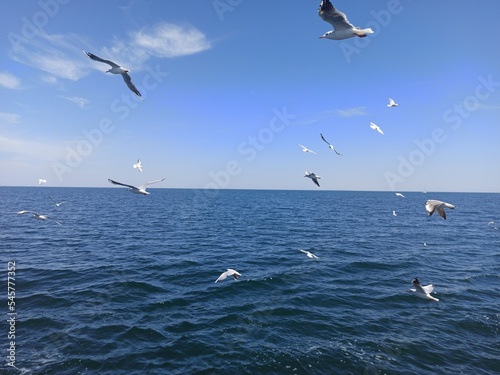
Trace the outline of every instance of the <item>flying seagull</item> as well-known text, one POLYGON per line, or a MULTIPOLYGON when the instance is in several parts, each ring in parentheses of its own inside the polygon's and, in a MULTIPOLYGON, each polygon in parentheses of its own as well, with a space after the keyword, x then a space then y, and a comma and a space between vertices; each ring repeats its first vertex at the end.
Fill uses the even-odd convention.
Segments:
POLYGON ((392 211, 393 216, 397 216, 397 215, 395 210, 392 211))
POLYGON ((318 179, 321 179, 321 177, 316 175, 316 174, 312 172, 310 173, 306 171, 305 173, 306 173, 304 177, 306 177, 311 178, 314 183, 319 187, 320 185, 318 181, 318 179))
POLYGON ((39 179, 38 182, 39 185, 45 184, 47 181, 46 179, 39 179))
POLYGON ((328 146, 331 150, 335 151, 336 154, 340 156, 342 156, 342 154, 337 151, 334 146, 327 141, 321 133, 320 134, 321 138, 324 142, 328 144, 328 146))
POLYGON ((129 70, 125 68, 120 66, 112 61, 103 59, 87 51, 83 50, 84 53, 92 60, 100 62, 105 63, 111 66, 111 69, 107 70, 106 73, 120 74, 124 80, 130 90, 136 94, 137 96, 142 98, 141 94, 133 83, 129 74, 129 70))
POLYGON ((307 256, 308 257, 314 259, 319 259, 319 257, 318 257, 312 253, 306 250, 301 249, 297 249, 300 251, 306 254, 307 256))
POLYGON ((405 196, 401 193, 395 193, 395 195, 400 197, 405 198, 405 196))
POLYGON ((386 105, 389 107, 397 107, 398 105, 392 98, 388 98, 389 100, 389 104, 386 105))
POLYGON ((414 278, 412 282, 414 289, 410 289, 409 291, 414 292, 416 296, 421 297, 419 298, 429 299, 434 301, 438 301, 440 300, 430 295, 434 288, 435 287, 431 284, 430 284, 426 286, 422 286, 419 281, 418 278, 414 278))
POLYGON ((55 207, 60 207, 61 205, 65 203, 65 201, 60 202, 58 203, 53 199, 49 196, 49 199, 57 206, 55 207))
POLYGON ((321 38, 336 40, 341 40, 357 36, 360 37, 365 37, 373 32, 372 28, 361 29, 358 27, 354 27, 347 19, 345 14, 339 11, 333 6, 329 0, 322 0, 318 9, 319 16, 326 22, 330 23, 334 28, 334 30, 326 32, 321 38))
POLYGON ((136 163, 133 165, 133 169, 134 168, 139 170, 139 172, 142 172, 142 167, 140 159, 138 159, 136 163))
POLYGON ((26 214, 32 214, 35 219, 40 220, 45 220, 50 219, 56 222, 57 224, 62 225, 61 223, 56 220, 49 217, 50 216, 40 214, 32 211, 23 210, 16 213, 19 215, 26 214))
POLYGON ((219 281, 225 280, 227 277, 232 276, 233 276, 234 280, 237 280, 240 275, 241 277, 241 274, 235 270, 233 269, 227 269, 227 271, 223 272, 217 279, 215 282, 216 283, 219 281))
POLYGON ((315 152, 300 144, 299 145, 302 149, 302 151, 307 153, 307 152, 309 153, 316 154, 315 152))
POLYGON ((370 128, 371 128, 378 131, 380 134, 384 135, 384 134, 380 127, 372 122, 370 122, 370 128))
POLYGON ((164 179, 161 179, 145 183, 142 185, 138 187, 114 181, 115 180, 108 179, 109 182, 113 184, 128 187, 131 192, 137 194, 149 195, 150 193, 146 191, 146 189, 149 185, 163 181, 166 178, 162 178, 164 179))
POLYGON ((445 220, 446 220, 446 214, 444 209, 447 208, 454 209, 455 207, 454 205, 444 202, 437 200, 428 200, 425 202, 425 206, 428 216, 430 216, 435 212, 445 220))

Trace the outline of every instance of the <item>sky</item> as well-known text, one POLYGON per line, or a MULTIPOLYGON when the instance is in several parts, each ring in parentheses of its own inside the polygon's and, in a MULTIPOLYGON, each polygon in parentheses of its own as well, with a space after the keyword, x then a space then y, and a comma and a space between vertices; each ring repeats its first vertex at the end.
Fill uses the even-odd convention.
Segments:
POLYGON ((356 1, 338 0, 332 2, 356 26, 373 28, 373 35, 339 41, 318 38, 333 28, 317 15, 319 0, 199 0, 195 1, 123 0, 43 0, 11 3, 0 14, 0 96, 0 186, 36 186, 40 178, 47 180, 46 187, 111 187, 107 178, 134 185, 166 177, 156 188, 260 189, 500 192, 500 59, 498 19, 500 2, 488 0, 469 1, 391 0, 356 1), (127 67, 144 100, 137 98, 117 75, 103 73, 110 67, 87 58, 82 49, 127 67), (306 170, 321 176, 319 188, 304 176, 306 170), (338 157, 320 138, 320 132, 343 155, 338 157), (131 167, 139 158, 142 162, 143 173, 131 167), (370 128, 370 121, 380 126, 383 135, 370 128), (389 96, 400 106, 388 108, 389 96), (317 154, 301 152, 300 143, 317 154))

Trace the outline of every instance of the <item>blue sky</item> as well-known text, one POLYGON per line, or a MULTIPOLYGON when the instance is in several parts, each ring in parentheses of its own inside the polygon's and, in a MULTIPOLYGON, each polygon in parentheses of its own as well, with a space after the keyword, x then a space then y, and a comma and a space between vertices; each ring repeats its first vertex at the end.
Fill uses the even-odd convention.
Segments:
POLYGON ((13 2, 0 16, 2 27, 0 77, 0 185, 36 185, 39 178, 47 179, 47 186, 84 186, 109 187, 108 178, 136 185, 166 176, 158 188, 230 188, 418 191, 500 191, 500 54, 497 25, 500 3, 487 0, 446 2, 398 0, 349 1, 341 0, 332 2, 356 27, 372 27, 375 33, 366 38, 335 41, 318 38, 333 27, 321 20, 316 12, 320 1, 237 0, 175 1, 120 1, 42 0, 29 2, 13 2), (82 48, 127 67, 145 100, 139 100, 127 88, 120 77, 104 73, 108 65, 92 61, 83 54, 82 48), (306 170, 322 176, 320 189, 303 176, 306 170), (320 138, 321 132, 344 156, 336 156, 320 138), (142 159, 143 173, 131 168, 138 158, 142 159), (384 136, 369 128, 370 120, 382 128, 384 136), (315 151, 316 155, 301 152, 299 143, 315 151), (387 108, 388 96, 400 104, 395 108, 387 108))

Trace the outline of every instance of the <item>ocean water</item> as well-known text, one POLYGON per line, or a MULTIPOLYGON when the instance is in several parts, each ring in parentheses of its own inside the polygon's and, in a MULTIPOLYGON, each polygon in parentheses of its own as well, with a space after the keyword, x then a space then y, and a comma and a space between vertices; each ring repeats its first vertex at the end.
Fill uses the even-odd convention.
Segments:
POLYGON ((1 289, 0 293, 2 374, 408 374, 500 374, 500 194, 431 193, 409 192, 402 199, 389 192, 223 190, 219 191, 151 189, 151 196, 139 196, 119 188, 1 187, 0 196, 1 289), (15 262, 15 370, 6 365, 10 342, 8 336, 7 273, 8 262, 15 262), (456 205, 446 220, 425 214, 424 203, 427 199, 439 199, 456 205), (433 283, 439 303, 419 298, 408 291, 415 276, 424 284, 433 283), (15 215, 18 210, 31 210, 46 214, 61 222, 35 220, 28 215, 15 215), (229 267, 241 272, 241 279, 213 283, 229 267), (320 259, 309 259, 298 248, 312 251, 320 259), (67 203, 55 207, 48 197, 67 203))

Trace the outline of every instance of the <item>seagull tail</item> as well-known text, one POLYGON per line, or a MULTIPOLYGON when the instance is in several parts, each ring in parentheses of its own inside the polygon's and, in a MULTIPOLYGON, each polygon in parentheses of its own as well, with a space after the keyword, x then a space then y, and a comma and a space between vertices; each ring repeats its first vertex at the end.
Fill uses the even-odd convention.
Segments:
POLYGON ((358 29, 354 30, 354 33, 359 37, 365 37, 369 34, 373 34, 374 32, 371 28, 368 28, 364 29, 358 29))

